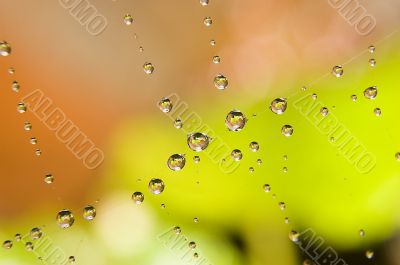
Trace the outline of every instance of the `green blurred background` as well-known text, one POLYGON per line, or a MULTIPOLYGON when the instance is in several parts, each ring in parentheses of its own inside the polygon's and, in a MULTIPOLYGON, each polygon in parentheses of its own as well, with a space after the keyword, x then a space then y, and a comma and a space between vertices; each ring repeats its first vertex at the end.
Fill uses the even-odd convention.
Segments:
POLYGON ((197 252, 212 264, 239 264, 302 264, 309 257, 290 241, 288 235, 293 230, 300 232, 310 228, 348 264, 399 264, 399 163, 394 156, 400 149, 398 117, 400 45, 398 0, 359 2, 376 18, 377 26, 368 36, 361 36, 325 1, 241 1, 211 0, 209 5, 201 6, 197 0, 152 1, 89 1, 109 21, 105 32, 93 37, 56 1, 19 1, 3 0, 0 12, 1 38, 12 45, 12 55, 0 58, 1 137, 0 234, 4 240, 14 240, 14 248, 0 250, 0 264, 42 264, 37 254, 25 250, 23 244, 13 239, 16 233, 26 234, 34 227, 41 227, 47 238, 67 256, 75 256, 77 264, 152 264, 190 264, 164 243, 160 236, 175 226, 180 226, 184 237, 197 243, 197 252), (15 109, 21 97, 39 88, 105 153, 104 163, 96 170, 89 170, 31 113, 18 114, 15 109), (206 152, 196 153, 187 148, 186 139, 189 121, 182 129, 175 129, 171 118, 159 110, 157 104, 160 99, 174 93, 186 104, 188 113, 196 113, 207 127, 230 148, 243 150, 243 158, 234 172, 225 174, 206 152), (314 92, 329 110, 376 159, 376 167, 367 174, 361 174, 334 147, 327 136, 322 134, 292 105, 298 99, 314 92), (239 108, 250 119, 242 132, 228 132, 224 123, 227 112, 239 108), (64 231, 56 225, 55 216, 61 209, 70 209, 75 215, 75 224, 64 231), (166 165, 167 158, 174 153, 185 154, 187 161, 183 171, 173 172, 166 165), (269 110, 270 101, 278 97, 288 98, 288 110, 282 115, 276 115, 269 110), (167 187, 161 195, 151 195, 146 186, 151 178, 161 178, 167 187), (213 86, 213 77, 222 72, 229 78, 229 87, 221 92, 213 86), (81 217, 86 204, 96 206, 98 216, 89 223, 81 217), (378 86, 378 96, 374 101, 363 98, 364 88, 378 86), (36 136, 44 155, 36 157, 28 139, 36 136), (294 136, 286 138, 279 131, 285 123, 294 126, 294 136), (144 192, 144 204, 135 205, 130 196, 137 191, 144 192), (330 73, 333 66, 343 64, 344 75, 338 79, 330 73), (144 74, 142 67, 145 62, 152 62, 156 69, 152 75, 144 74), (45 184, 42 177, 50 172, 56 178, 52 185, 45 184), (129 13, 135 19, 129 27, 123 23, 123 16, 129 13), (256 140, 260 146, 259 152, 250 152, 248 144, 256 140), (18 95, 10 89, 13 80, 22 84, 18 95), (208 28, 202 23, 205 16, 213 17, 213 25, 208 28), (29 132, 22 130, 25 121, 32 121, 33 129, 29 132), (375 250, 374 258, 370 260, 364 255, 367 249, 375 250), (221 56, 221 64, 212 64, 213 55, 221 56), (368 45, 376 45, 375 54, 368 53, 368 45), (373 112, 377 106, 383 111, 379 118, 373 112), (264 183, 272 186, 269 193, 263 192, 264 183), (193 163, 193 155, 200 155, 200 164, 193 163), (367 61, 376 58, 377 66, 371 67, 367 61), (7 74, 8 67, 17 69, 14 75, 7 74), (286 204, 284 212, 278 207, 279 201, 286 204), (211 39, 216 39, 216 47, 209 44, 211 39), (359 98, 354 102, 350 97, 354 94, 359 98), (364 238, 359 235, 361 229, 365 231, 364 238))

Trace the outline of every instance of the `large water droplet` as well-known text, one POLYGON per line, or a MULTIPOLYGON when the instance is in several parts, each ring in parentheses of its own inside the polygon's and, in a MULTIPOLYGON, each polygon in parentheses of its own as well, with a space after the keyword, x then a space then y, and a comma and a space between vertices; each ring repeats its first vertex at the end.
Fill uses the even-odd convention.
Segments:
POLYGON ((157 195, 160 194, 164 191, 165 186, 164 182, 160 179, 154 179, 154 178, 150 180, 148 187, 150 192, 157 195))
POLYGON ((239 131, 243 129, 247 121, 247 119, 245 115, 241 112, 238 110, 231 110, 226 117, 225 123, 229 131, 239 131))
POLYGON ((168 167, 172 170, 174 171, 178 171, 182 169, 183 169, 184 165, 185 167, 186 160, 184 156, 185 155, 179 154, 174 154, 170 156, 167 162, 168 167))
POLYGON ((228 85, 228 80, 224 75, 220 74, 219 74, 215 76, 214 80, 214 84, 217 89, 222 90, 226 89, 228 85))
POLYGON ((142 203, 144 200, 144 196, 142 192, 134 192, 132 195, 132 200, 138 205, 142 204, 142 203))
POLYGON ((203 133, 197 132, 189 135, 188 134, 187 143, 190 149, 194 151, 199 152, 205 149, 206 149, 209 144, 209 137, 203 133))
POLYGON ((241 151, 238 149, 234 149, 231 153, 231 157, 234 159, 232 160, 239 161, 241 160, 243 156, 241 151))
POLYGON ((75 219, 71 211, 67 210, 63 210, 59 212, 56 217, 56 220, 58 224, 61 228, 68 228, 72 226, 75 220, 75 219))
POLYGON ((283 114, 285 111, 287 107, 287 100, 284 98, 278 98, 274 100, 273 100, 270 105, 270 109, 273 113, 278 114, 283 114))

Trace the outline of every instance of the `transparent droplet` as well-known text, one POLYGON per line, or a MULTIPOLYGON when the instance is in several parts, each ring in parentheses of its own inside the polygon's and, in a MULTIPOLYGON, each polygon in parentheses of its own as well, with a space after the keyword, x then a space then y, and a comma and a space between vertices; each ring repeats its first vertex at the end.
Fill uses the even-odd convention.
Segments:
POLYGON ((54 176, 51 174, 46 174, 44 178, 44 182, 48 184, 52 184, 54 181, 54 176))
POLYGON ((17 92, 19 92, 20 88, 20 86, 18 82, 17 81, 13 81, 12 86, 11 84, 12 91, 17 92))
POLYGON ((371 67, 375 67, 376 65, 376 60, 372 58, 370 59, 369 60, 369 64, 371 67))
POLYGON ((186 161, 184 155, 180 154, 174 154, 170 156, 167 162, 168 167, 172 170, 175 171, 177 171, 182 170, 185 165, 186 161))
POLYGON ((179 226, 175 226, 173 230, 174 230, 175 234, 179 235, 181 232, 181 228, 179 226))
POLYGON ((247 119, 246 117, 241 111, 237 110, 233 110, 227 114, 225 121, 226 127, 231 131, 239 131, 243 129, 247 121, 247 119))
POLYGON ((31 137, 29 140, 30 144, 35 145, 39 142, 38 141, 36 137, 31 137))
POLYGON ((278 114, 282 114, 286 111, 287 105, 287 100, 284 98, 277 98, 273 100, 270 105, 270 109, 273 113, 278 114))
POLYGON ((11 52, 11 46, 5 41, 0 41, 0 55, 3 56, 9 56, 11 52))
POLYGON ((271 188, 269 184, 265 184, 263 187, 264 192, 268 192, 267 193, 271 191, 271 188))
POLYGON ((213 56, 212 62, 215 64, 219 64, 221 61, 220 57, 216 55, 217 56, 213 56))
POLYGON ((316 100, 317 98, 317 94, 313 93, 311 96, 313 100, 316 100))
POLYGON ((215 76, 214 80, 214 84, 217 89, 222 90, 226 89, 228 85, 228 80, 224 75, 220 74, 219 74, 215 76))
POLYGON ((159 101, 158 105, 161 111, 165 113, 167 113, 171 111, 173 107, 173 105, 170 99, 164 97, 159 101))
POLYGON ((8 250, 12 248, 13 244, 14 243, 10 240, 7 240, 3 242, 3 248, 7 249, 8 250))
POLYGON ((321 115, 323 116, 327 116, 329 113, 329 111, 327 107, 322 107, 320 110, 321 115))
POLYGON ((372 250, 367 250, 365 254, 368 259, 372 259, 374 256, 374 251, 372 250))
POLYGON ((284 136, 288 137, 292 136, 292 135, 294 131, 293 127, 290 125, 284 125, 281 130, 281 132, 284 136))
POLYGON ((287 217, 285 217, 284 222, 285 224, 289 224, 290 222, 289 218, 287 217))
POLYGON ((366 236, 365 235, 365 231, 362 229, 359 230, 359 235, 362 237, 366 236))
POLYGON ((174 127, 177 129, 181 129, 183 125, 183 123, 180 119, 176 119, 174 122, 174 127))
POLYGON ((351 99, 352 101, 356 101, 357 99, 357 95, 351 95, 351 99))
POLYGON ((32 128, 32 124, 29 122, 25 122, 24 125, 24 130, 26 131, 30 131, 32 128))
POLYGON ((211 46, 215 46, 216 45, 216 41, 212 39, 211 41, 210 39, 210 44, 211 46))
POLYGON ((8 68, 8 73, 10 74, 14 74, 15 73, 15 69, 13 67, 9 67, 11 68, 8 68))
POLYGON ((26 241, 25 246, 26 251, 32 251, 34 247, 33 248, 33 243, 31 242, 27 242, 26 241))
POLYGON ((15 239, 17 242, 21 241, 22 237, 22 235, 18 233, 18 234, 15 235, 15 239))
POLYGON ((257 159, 257 164, 260 165, 262 164, 262 160, 261 159, 257 159))
POLYGON ((254 168, 253 167, 249 167, 249 172, 252 173, 254 172, 254 168))
POLYGON ((397 152, 395 155, 396 160, 399 161, 400 161, 400 152, 397 152))
POLYGON ((378 93, 378 90, 376 86, 371 86, 373 87, 370 87, 364 90, 364 96, 368 99, 375 99, 378 93))
POLYGON ((147 74, 152 74, 154 70, 154 66, 151 64, 153 63, 147 62, 143 65, 144 72, 147 74))
POLYGON ((307 259, 303 261, 303 265, 315 265, 315 263, 311 260, 307 259))
POLYGON ((143 52, 144 50, 144 49, 141 45, 139 48, 139 52, 143 52))
POLYGON ((197 259, 199 256, 199 254, 198 253, 194 253, 193 256, 193 257, 197 259))
POLYGON ((17 111, 20 113, 22 113, 26 112, 27 108, 25 104, 23 102, 19 102, 21 103, 18 103, 17 107, 17 111))
POLYGON ((212 21, 211 17, 205 17, 203 23, 204 21, 204 25, 208 27, 212 25, 213 21, 212 21))
POLYGON ((290 231, 289 235, 289 239, 293 242, 299 242, 299 239, 300 235, 297 231, 293 230, 291 231, 290 231))
POLYGON ((36 227, 36 228, 31 229, 30 234, 31 239, 33 240, 37 240, 41 238, 43 233, 42 233, 41 229, 36 227))
POLYGON ((132 200, 138 205, 142 204, 142 203, 144 200, 144 196, 142 192, 134 192, 132 195, 132 200))
POLYGON ((71 211, 67 210, 62 210, 57 214, 56 219, 56 220, 58 224, 61 228, 68 228, 72 226, 75 220, 75 219, 71 211))
POLYGON ((70 256, 68 259, 69 263, 71 264, 75 263, 76 260, 74 256, 70 256))
POLYGON ((42 152, 40 149, 36 149, 35 152, 36 157, 37 156, 41 156, 42 152))
POLYGON ((132 15, 128 14, 125 15, 123 20, 126 25, 131 25, 133 23, 133 19, 132 15))
POLYGON ((374 53, 376 48, 374 48, 376 47, 372 45, 368 47, 368 49, 370 53, 374 53))
POLYGON ((200 162, 200 157, 198 156, 194 156, 193 159, 194 163, 196 163, 196 164, 200 162))
POLYGON ((209 0, 200 0, 200 4, 203 6, 207 6, 209 4, 209 0))
POLYGON ((150 180, 148 187, 150 192, 156 195, 161 194, 164 190, 165 186, 164 182, 160 179, 154 179, 154 178, 150 180))
POLYGON ((197 247, 196 243, 192 241, 192 242, 189 243, 189 248, 194 249, 197 247))
POLYGON ((91 221, 95 218, 97 213, 96 214, 96 210, 95 207, 91 206, 92 205, 88 205, 84 207, 83 212, 83 218, 86 220, 91 221))
POLYGON ((231 157, 234 159, 232 160, 239 161, 241 160, 243 156, 241 151, 237 149, 234 149, 231 153, 231 157))
POLYGON ((382 112, 380 108, 375 108, 374 110, 374 114, 379 117, 380 115, 381 117, 382 112))
POLYGON ((198 223, 199 221, 200 220, 196 217, 193 219, 194 223, 198 223))
POLYGON ((282 211, 286 209, 286 206, 284 202, 279 202, 278 205, 279 207, 282 211))
POLYGON ((288 168, 287 167, 283 167, 283 173, 287 173, 288 172, 288 168))
POLYGON ((206 149, 209 144, 209 137, 203 133, 197 132, 189 135, 188 135, 187 139, 187 143, 190 149, 194 151, 199 152, 205 149, 206 149))
POLYGON ((284 155, 283 158, 283 160, 287 161, 288 160, 288 156, 286 155, 284 155))
POLYGON ((332 74, 337 77, 341 77, 343 75, 344 71, 342 66, 340 65, 336 65, 338 66, 334 66, 332 70, 332 74))
POLYGON ((250 150, 253 152, 257 152, 259 149, 259 144, 256 142, 254 141, 250 143, 249 146, 250 150))

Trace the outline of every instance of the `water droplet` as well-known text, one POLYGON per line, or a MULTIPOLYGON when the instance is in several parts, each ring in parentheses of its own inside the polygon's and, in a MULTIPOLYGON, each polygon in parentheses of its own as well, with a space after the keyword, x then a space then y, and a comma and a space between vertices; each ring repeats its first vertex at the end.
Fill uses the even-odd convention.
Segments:
POLYGON ((267 193, 271 191, 271 188, 269 184, 265 184, 263 187, 264 192, 266 192, 267 193))
POLYGON ((36 227, 36 228, 31 229, 30 234, 31 239, 33 240, 37 240, 41 238, 43 233, 42 233, 41 229, 36 227))
POLYGON ((315 265, 315 264, 312 260, 306 259, 305 261, 304 259, 303 265, 315 265))
POLYGON ((288 137, 292 136, 292 135, 294 131, 293 127, 290 125, 284 125, 281 130, 281 132, 284 136, 288 137))
POLYGON ((376 48, 374 48, 376 47, 372 45, 368 47, 368 49, 370 53, 374 53, 376 48))
POLYGON ((8 68, 8 73, 10 74, 14 74, 15 73, 15 69, 13 67, 9 67, 11 68, 8 68))
POLYGON ((152 74, 154 70, 154 66, 151 64, 153 63, 147 62, 143 65, 144 72, 147 74, 152 74))
POLYGON ((156 195, 161 194, 164 190, 165 186, 164 182, 160 179, 154 179, 154 178, 150 180, 148 187, 150 192, 156 195))
POLYGON ((221 61, 220 57, 217 55, 215 56, 213 56, 212 62, 215 64, 219 64, 221 61))
POLYGON ((193 219, 194 223, 198 223, 199 221, 200 220, 196 217, 193 219))
POLYGON ((3 56, 9 56, 11 52, 11 46, 5 41, 0 41, 0 55, 3 56))
POLYGON ((26 112, 27 109, 25 104, 23 102, 19 102, 21 103, 18 103, 17 107, 17 111, 20 113, 22 113, 26 112))
POLYGON ((211 26, 213 22, 211 18, 212 17, 205 17, 203 23, 204 21, 204 25, 208 27, 210 27, 211 26))
POLYGON ((194 253, 193 256, 193 257, 197 259, 199 256, 199 254, 198 253, 194 253))
POLYGON ((216 45, 216 41, 212 39, 211 41, 210 39, 210 44, 211 46, 215 46, 216 45))
POLYGON ((132 15, 128 14, 125 15, 123 20, 126 25, 131 25, 133 23, 133 19, 132 15))
POLYGON ((200 0, 200 4, 203 6, 207 6, 209 4, 209 0, 200 0))
POLYGON ((18 234, 15 235, 15 239, 17 242, 21 241, 22 237, 22 235, 18 233, 18 234))
POLYGON ((48 184, 52 184, 54 181, 54 176, 51 174, 46 174, 44 178, 44 182, 48 184))
POLYGON ((379 117, 380 115, 381 117, 382 112, 380 108, 375 108, 374 110, 374 114, 379 117))
POLYGON ((371 67, 375 67, 376 65, 376 60, 372 58, 370 59, 369 60, 369 64, 371 67))
POLYGON ((357 99, 357 95, 351 95, 351 99, 352 101, 356 101, 357 99))
POLYGON ((143 52, 144 50, 144 49, 141 45, 139 48, 139 52, 143 52))
POLYGON ((165 209, 166 207, 166 205, 164 203, 160 205, 161 209, 165 209))
POLYGON ((290 222, 289 218, 287 217, 285 217, 284 222, 285 224, 289 224, 290 222))
POLYGON ((287 105, 287 100, 284 98, 277 98, 273 100, 270 105, 270 109, 273 113, 278 114, 282 114, 286 111, 287 105))
POLYGON ((226 89, 228 85, 228 80, 224 75, 220 74, 219 74, 215 76, 214 80, 214 84, 217 89, 222 90, 226 89))
POLYGON ((12 86, 11 84, 12 91, 17 92, 19 92, 20 88, 20 86, 18 82, 17 81, 13 81, 12 86))
POLYGON ((365 254, 368 259, 372 259, 374 256, 374 251, 372 250, 367 250, 365 254))
POLYGON ((183 169, 184 165, 185 167, 186 160, 184 156, 185 155, 179 154, 174 154, 170 156, 167 162, 168 167, 172 170, 174 171, 178 171, 182 169, 183 169))
POLYGON ((377 87, 375 86, 371 86, 373 87, 370 87, 364 90, 364 94, 365 98, 370 99, 375 99, 378 93, 377 87))
POLYGON ((359 235, 362 237, 366 236, 365 235, 365 231, 362 229, 359 230, 359 235))
POLYGON ((336 65, 338 66, 334 66, 332 70, 332 74, 337 77, 341 77, 343 75, 344 71, 342 66, 340 65, 336 65))
POLYGON ((181 228, 179 226, 175 226, 173 230, 174 230, 175 234, 179 235, 181 232, 181 228))
POLYGON ((279 207, 282 211, 286 209, 286 206, 284 202, 279 202, 278 205, 279 207))
POLYGON ((56 220, 58 224, 61 228, 68 228, 72 226, 75 220, 75 219, 71 211, 67 210, 62 210, 57 214, 56 219, 56 220))
POLYGON ((254 168, 253 167, 249 167, 249 172, 252 173, 254 172, 254 168))
POLYGON ((95 218, 97 213, 96 214, 96 210, 95 207, 91 206, 92 205, 88 205, 84 207, 83 212, 83 218, 86 220, 91 221, 95 218))
POLYGON ((10 240, 7 240, 3 242, 3 248, 7 249, 8 250, 12 248, 13 244, 14 243, 10 240))
POLYGON ((205 149, 206 149, 209 144, 209 137, 203 133, 197 132, 189 135, 188 135, 187 139, 187 143, 190 149, 194 151, 199 152, 205 149))
POLYGON ((37 156, 41 156, 42 152, 40 149, 36 149, 35 152, 36 157, 37 156))
POLYGON ((74 264, 76 260, 74 256, 70 256, 68 259, 69 263, 73 264, 73 262, 74 264))
POLYGON ((320 110, 321 115, 323 116, 327 116, 329 113, 329 111, 327 107, 322 107, 320 110))
POLYGON ((33 243, 31 242, 26 242, 25 247, 26 251, 32 251, 34 247, 33 248, 33 243))
POLYGON ((197 247, 196 243, 192 241, 192 242, 189 243, 189 248, 194 249, 197 247))
POLYGON ((26 131, 30 131, 32 128, 32 124, 29 122, 25 122, 24 125, 24 130, 26 131))
POLYGON ((36 145, 38 143, 37 138, 33 137, 31 137, 29 141, 31 143, 29 144, 36 145))
POLYGON ((288 168, 287 167, 283 167, 283 173, 287 173, 288 172, 288 168))
POLYGON ((253 152, 257 152, 259 149, 259 144, 256 142, 254 141, 250 143, 249 146, 250 150, 253 152))
POLYGON ((311 96, 313 100, 316 100, 318 96, 316 95, 318 94, 313 93, 311 96))
POLYGON ((397 152, 395 155, 396 160, 399 161, 400 161, 400 152, 397 152))
POLYGON ((288 156, 286 155, 284 155, 283 158, 283 160, 287 161, 288 160, 288 156))
POLYGON ((247 119, 246 117, 241 111, 237 110, 233 110, 227 114, 225 121, 226 127, 231 131, 239 131, 243 129, 247 121, 247 119))
POLYGON ((299 239, 300 235, 297 231, 293 230, 289 233, 289 238, 291 241, 297 243, 295 242, 299 242, 299 239))
POLYGON ((196 164, 200 162, 200 157, 198 156, 194 156, 193 159, 194 163, 196 163, 196 164))
POLYGON ((177 129, 181 129, 183 125, 183 123, 180 119, 176 119, 174 122, 174 127, 177 129))
POLYGON ((173 105, 170 99, 164 97, 159 101, 158 105, 161 111, 165 113, 167 113, 171 111, 173 107, 173 105))
POLYGON ((262 164, 262 160, 261 159, 257 159, 257 164, 260 165, 262 164))
POLYGON ((239 161, 241 160, 243 156, 241 151, 237 149, 235 149, 231 152, 231 156, 235 161, 239 161))
POLYGON ((142 192, 134 192, 132 195, 132 200, 138 205, 142 204, 142 203, 144 200, 144 196, 142 192))

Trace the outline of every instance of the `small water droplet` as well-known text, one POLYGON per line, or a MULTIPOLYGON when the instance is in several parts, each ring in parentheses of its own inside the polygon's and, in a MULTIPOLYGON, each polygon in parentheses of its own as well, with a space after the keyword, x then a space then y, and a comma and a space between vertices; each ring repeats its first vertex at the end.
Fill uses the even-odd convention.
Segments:
POLYGON ((170 99, 164 97, 159 101, 158 105, 161 111, 165 113, 167 113, 171 111, 173 107, 173 105, 170 99))
POLYGON ((288 172, 288 168, 287 167, 283 167, 283 173, 287 173, 288 172))
POLYGON ((374 251, 372 250, 367 250, 365 254, 368 259, 372 259, 374 256, 374 251))
POLYGON ((362 229, 359 230, 359 235, 362 237, 366 236, 365 235, 365 231, 362 229))
POLYGON ((21 103, 18 103, 17 107, 17 111, 20 113, 22 113, 26 112, 27 108, 25 104, 23 102, 19 102, 21 103))
POLYGON ((139 48, 139 52, 143 52, 144 50, 144 49, 141 45, 139 48))
POLYGON ((26 241, 25 246, 26 251, 33 251, 33 249, 34 247, 32 242, 27 242, 26 241))
POLYGON ((211 26, 213 22, 211 18, 212 17, 205 17, 203 23, 204 21, 204 25, 208 27, 210 27, 211 26))
POLYGON ((203 6, 207 6, 209 4, 209 0, 200 0, 200 4, 203 6))
POLYGON ((375 46, 371 45, 368 47, 368 49, 370 53, 374 53, 376 49, 375 46))
POLYGON ((327 107, 322 107, 320 110, 321 115, 323 116, 327 116, 329 113, 329 111, 327 107))
POLYGON ((164 182, 160 179, 156 179, 154 178, 150 180, 148 187, 150 192, 156 195, 160 194, 164 191, 165 187, 165 186, 164 182))
POLYGON ((13 244, 14 243, 10 240, 7 240, 3 242, 3 248, 7 249, 8 250, 12 248, 13 244))
POLYGON ((9 56, 11 53, 11 46, 5 41, 0 41, 0 55, 3 56, 9 56))
POLYGON ((132 200, 138 205, 142 204, 144 200, 144 196, 142 192, 134 192, 132 195, 132 200))
POLYGON ((351 100, 355 102, 356 100, 357 102, 357 95, 351 95, 351 100))
POLYGON ((231 153, 231 157, 234 159, 232 160, 239 161, 241 160, 243 156, 241 151, 238 149, 234 149, 231 153))
POLYGON ((133 19, 132 15, 128 14, 126 14, 123 19, 124 23, 127 25, 131 25, 133 23, 133 19))
POLYGON ((284 155, 283 158, 284 161, 287 161, 288 160, 288 156, 286 155, 284 155))
POLYGON ((183 123, 180 119, 176 119, 174 122, 174 127, 177 129, 181 129, 183 125, 183 123))
POLYGON ((371 67, 375 67, 376 65, 376 60, 372 58, 370 59, 369 60, 369 64, 371 67))
POLYGON ((146 74, 148 74, 148 75, 153 73, 154 71, 154 67, 152 63, 148 62, 147 62, 143 65, 143 69, 146 74))
POLYGON ((290 222, 289 218, 287 217, 285 217, 284 222, 285 224, 289 224, 290 222))
POLYGON ((315 100, 316 100, 318 96, 316 95, 318 94, 313 93, 311 96, 312 99, 315 100))
POLYGON ((261 159, 257 159, 257 163, 258 165, 262 165, 262 160, 261 159))
POLYGON ((32 124, 29 122, 25 122, 24 125, 24 130, 26 131, 30 131, 32 128, 32 124))
POLYGON ((194 156, 193 159, 194 163, 196 163, 196 164, 200 162, 200 157, 198 156, 194 156))
POLYGON ((376 86, 371 86, 373 87, 370 87, 364 90, 364 94, 365 98, 370 99, 375 99, 378 93, 378 90, 376 86))
POLYGON ((39 142, 38 141, 36 137, 31 137, 29 140, 30 144, 35 145, 39 142))
POLYGON ((44 178, 44 182, 48 184, 52 184, 54 181, 54 176, 51 174, 46 174, 44 178))
POLYGON ((226 89, 228 85, 228 80, 224 75, 220 74, 219 74, 215 76, 214 80, 214 84, 217 89, 222 90, 226 89))
POLYGON ((380 115, 381 117, 382 112, 380 108, 375 108, 374 110, 374 114, 379 117, 380 115))
POLYGON ((286 206, 284 202, 279 202, 278 205, 279 207, 282 211, 286 209, 286 206))
POLYGON ((72 264, 76 262, 76 260, 74 256, 70 256, 68 259, 69 263, 72 264))
POLYGON ((17 92, 19 92, 20 88, 20 86, 18 82, 17 81, 13 81, 12 85, 11 86, 12 91, 17 92))
POLYGON ((68 228, 72 226, 75 220, 75 219, 71 211, 67 210, 62 210, 57 214, 56 219, 56 220, 58 224, 61 228, 68 228))
POLYGON ((43 234, 41 230, 41 229, 36 227, 36 228, 31 229, 30 234, 31 239, 33 240, 37 240, 41 238, 43 234))
POLYGON ((170 156, 167 162, 167 165, 171 170, 176 171, 182 170, 185 165, 186 161, 184 155, 180 154, 174 154, 170 156))
POLYGON ((227 114, 225 121, 226 127, 231 131, 239 131, 243 129, 247 121, 247 119, 246 117, 241 111, 237 110, 233 110, 227 114))
POLYGON ((254 172, 254 168, 253 167, 249 167, 249 172, 252 173, 254 172))
POLYGON ((340 65, 336 65, 338 66, 334 66, 332 70, 332 74, 337 77, 341 77, 343 75, 344 71, 342 66, 340 65))
POLYGON ((14 74, 15 73, 15 69, 13 67, 9 67, 11 68, 8 68, 8 73, 10 74, 14 74))
POLYGON ((90 221, 94 220, 94 217, 95 219, 97 213, 95 207, 91 206, 92 205, 88 205, 84 207, 83 212, 83 218, 86 220, 90 221))
POLYGON ((210 39, 210 45, 212 46, 216 46, 216 41, 212 39, 211 41, 210 39))
POLYGON ((22 235, 18 233, 18 234, 15 235, 15 239, 17 242, 21 241, 22 237, 22 235))
POLYGON ((213 56, 212 62, 215 64, 219 64, 221 61, 220 57, 217 55, 215 56, 213 56))
POLYGON ((300 235, 297 231, 293 230, 289 233, 289 238, 291 241, 297 243, 295 242, 299 242, 299 239, 300 235))
POLYGON ((160 205, 161 209, 165 209, 166 207, 166 205, 164 203, 160 205))
POLYGON ((395 155, 396 160, 399 161, 400 161, 400 152, 397 152, 395 155))
POLYGON ((42 152, 40 149, 36 149, 35 152, 36 157, 37 156, 41 156, 42 152))
POLYGON ((194 223, 198 223, 199 221, 200 220, 196 217, 193 219, 194 223))
POLYGON ((189 248, 194 249, 197 247, 196 243, 192 241, 192 242, 189 243, 189 248))
POLYGON ((281 132, 284 136, 288 137, 292 136, 292 135, 294 131, 293 127, 290 125, 284 125, 281 130, 281 132))
POLYGON ((287 107, 287 100, 284 98, 277 98, 273 100, 270 105, 270 109, 273 113, 278 114, 282 114, 286 111, 287 107))
POLYGON ((259 149, 259 144, 256 142, 254 141, 250 143, 249 146, 250 150, 253 152, 257 152, 259 149))
POLYGON ((179 226, 175 226, 173 229, 175 233, 175 234, 179 235, 181 232, 182 231, 180 227, 179 226))
POLYGON ((263 187, 264 192, 266 192, 267 193, 271 191, 271 188, 269 184, 265 184, 263 187))
POLYGON ((190 149, 194 151, 199 152, 207 148, 209 144, 209 137, 205 134, 198 132, 188 135, 187 139, 187 143, 190 149))

